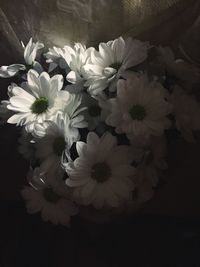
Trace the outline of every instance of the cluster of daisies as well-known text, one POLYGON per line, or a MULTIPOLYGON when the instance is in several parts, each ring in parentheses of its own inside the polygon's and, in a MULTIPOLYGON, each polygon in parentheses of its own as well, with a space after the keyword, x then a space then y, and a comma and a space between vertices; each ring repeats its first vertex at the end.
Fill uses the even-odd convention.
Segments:
POLYGON ((121 37, 106 43, 100 43, 98 49, 77 43, 73 47, 65 46, 61 48, 54 47, 46 51, 43 44, 39 42, 33 43, 32 38, 24 48, 24 64, 16 64, 0 67, 0 77, 13 79, 8 89, 8 100, 1 101, 0 110, 1 122, 7 122, 21 127, 22 134, 19 140, 19 150, 30 163, 30 170, 27 176, 27 184, 22 191, 22 195, 26 202, 28 212, 33 213, 40 212, 44 220, 69 226, 72 216, 87 209, 103 211, 114 213, 132 211, 151 198, 167 166, 165 159, 167 141, 170 131, 175 131, 189 141, 195 141, 195 134, 200 128, 200 106, 196 89, 200 81, 200 71, 194 66, 181 60, 176 60, 170 48, 152 46, 148 43, 130 38, 125 39, 121 37))

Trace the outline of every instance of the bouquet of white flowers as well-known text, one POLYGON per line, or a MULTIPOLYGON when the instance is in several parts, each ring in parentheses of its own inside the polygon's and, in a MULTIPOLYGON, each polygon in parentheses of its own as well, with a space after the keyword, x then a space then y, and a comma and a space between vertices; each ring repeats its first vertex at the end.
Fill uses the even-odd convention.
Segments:
POLYGON ((143 203, 151 198, 164 170, 168 167, 165 158, 168 141, 173 136, 169 133, 176 132, 189 141, 195 141, 195 132, 200 130, 200 106, 196 93, 197 86, 200 82, 200 72, 198 68, 181 60, 176 60, 170 48, 153 46, 148 43, 130 38, 125 39, 121 37, 112 41, 99 44, 98 50, 92 47, 88 48, 80 43, 76 43, 74 47, 66 46, 62 48, 53 47, 40 56, 42 64, 36 61, 37 51, 45 48, 41 42, 33 43, 32 38, 24 48, 24 64, 16 64, 0 67, 0 77, 7 78, 13 77, 13 82, 8 88, 9 99, 1 101, 0 112, 1 120, 22 127, 22 133, 19 150, 30 163, 30 170, 27 176, 28 185, 22 191, 22 196, 26 200, 28 212, 32 213, 41 212, 42 218, 56 224, 70 225, 70 217, 87 208, 100 212, 104 211, 117 214, 135 210, 143 203))

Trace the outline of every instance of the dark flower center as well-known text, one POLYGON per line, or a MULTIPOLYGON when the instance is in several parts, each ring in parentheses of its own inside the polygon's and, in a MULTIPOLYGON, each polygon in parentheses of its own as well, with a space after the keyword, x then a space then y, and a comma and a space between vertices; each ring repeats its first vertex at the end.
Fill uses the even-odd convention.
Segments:
POLYGON ((131 116, 133 120, 137 120, 141 121, 145 118, 146 114, 145 108, 143 106, 139 105, 133 105, 129 112, 129 113, 131 116))
POLYGON ((56 204, 60 199, 60 196, 51 189, 53 188, 47 187, 43 189, 43 195, 45 199, 49 202, 56 204))
POLYGON ((65 148, 66 144, 65 139, 61 136, 56 138, 55 137, 53 144, 53 149, 54 153, 58 156, 61 156, 65 148))
POLYGON ((93 105, 88 108, 88 112, 91 117, 95 117, 100 116, 101 112, 101 108, 97 105, 93 105))
POLYGON ((36 99, 34 103, 32 104, 31 108, 32 112, 36 114, 40 114, 46 111, 48 107, 48 99, 45 97, 41 97, 37 99, 36 99))
POLYGON ((102 183, 106 181, 110 178, 111 174, 111 170, 109 166, 106 162, 101 162, 97 163, 92 167, 91 174, 92 179, 96 180, 98 183, 102 183))

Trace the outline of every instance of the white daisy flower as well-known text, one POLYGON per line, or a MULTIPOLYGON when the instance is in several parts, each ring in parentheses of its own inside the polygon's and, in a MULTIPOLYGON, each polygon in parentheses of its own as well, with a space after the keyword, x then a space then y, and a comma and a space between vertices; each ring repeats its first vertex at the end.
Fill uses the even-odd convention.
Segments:
MULTIPOLYGON (((26 46, 25 47, 22 41, 22 45, 24 49, 24 58, 26 65, 31 66, 37 71, 40 73, 42 70, 42 69, 41 65, 37 62, 35 60, 37 55, 37 51, 45 46, 42 43, 38 42, 34 43, 33 41, 32 43, 32 38, 31 38, 26 46)), ((22 71, 26 70, 26 66, 22 64, 13 64, 9 66, 4 66, 0 67, 0 77, 4 78, 8 78, 12 77, 16 75, 21 71, 22 71)))
POLYGON ((154 135, 158 136, 163 134, 164 130, 170 126, 170 122, 166 116, 170 113, 170 107, 169 103, 165 99, 166 93, 164 88, 158 82, 154 81, 150 82, 146 75, 137 76, 133 73, 131 77, 126 80, 119 80, 117 87, 117 97, 110 100, 111 109, 111 113, 106 120, 106 124, 116 127, 116 132, 121 133, 125 133, 129 136, 143 136, 154 135))
POLYGON ((49 63, 49 72, 53 71, 55 68, 60 67, 62 69, 68 69, 69 67, 66 61, 63 56, 63 51, 62 49, 57 47, 52 47, 54 48, 49 48, 49 51, 43 55, 46 57, 46 62, 49 63))
POLYGON ((70 217, 76 215, 78 211, 76 206, 74 204, 68 197, 68 195, 62 194, 63 189, 59 190, 58 186, 56 188, 44 183, 42 186, 42 181, 41 179, 39 188, 34 188, 29 186, 25 186, 21 193, 26 202, 27 211, 32 214, 39 212, 41 212, 42 219, 45 221, 49 221, 55 224, 61 224, 66 226, 70 226, 70 217))
POLYGON ((70 82, 72 85, 67 86, 66 89, 67 90, 72 93, 77 93, 81 92, 84 88, 85 78, 85 72, 84 67, 87 63, 90 58, 92 51, 94 51, 94 48, 90 48, 86 49, 86 46, 80 43, 76 43, 72 49, 70 46, 65 46, 63 50, 64 50, 63 56, 65 59, 71 71, 68 73, 66 78, 68 82, 70 82))
POLYGON ((84 66, 86 81, 85 86, 89 87, 88 90, 91 94, 95 95, 99 93, 108 87, 111 92, 116 90, 116 82, 123 74, 124 70, 137 65, 143 62, 147 57, 147 52, 149 47, 147 43, 139 42, 141 41, 129 39, 125 40, 121 37, 110 42, 104 43, 100 43, 99 48, 99 52, 93 50, 91 54, 91 59, 89 63, 84 66))
POLYGON ((194 142, 195 140, 192 132, 196 130, 200 130, 200 103, 191 95, 186 94, 183 89, 179 88, 181 87, 176 86, 172 94, 169 98, 169 102, 173 105, 173 112, 175 116, 176 126, 176 127, 181 133, 186 140, 190 142, 194 142))
POLYGON ((87 137, 87 143, 81 142, 77 142, 76 146, 79 157, 76 160, 65 165, 66 171, 69 177, 66 181, 67 185, 73 188, 74 197, 79 204, 87 205, 91 204, 97 209, 105 207, 115 207, 119 206, 121 202, 129 198, 134 187, 134 182, 130 179, 134 174, 134 169, 130 164, 130 160, 128 156, 128 146, 118 146, 116 138, 107 132, 100 139, 94 132, 90 132, 87 137))
POLYGON ((48 73, 44 72, 39 75, 35 70, 30 70, 28 73, 28 91, 17 86, 12 89, 13 96, 9 99, 10 103, 7 108, 17 113, 8 119, 8 123, 20 125, 25 125, 28 132, 33 131, 35 123, 42 123, 46 120, 51 118, 52 114, 56 112, 55 104, 59 97, 59 92, 62 88, 63 84, 63 75, 56 75, 51 78, 49 77, 48 73))
POLYGON ((33 66, 32 65, 34 64, 37 54, 38 50, 42 49, 44 46, 44 44, 40 42, 33 43, 32 39, 31 37, 27 45, 26 44, 26 48, 23 43, 22 41, 22 45, 24 48, 24 59, 27 65, 33 66))
POLYGON ((63 177, 64 172, 61 166, 62 156, 69 156, 69 150, 74 142, 77 141, 79 136, 75 135, 73 129, 72 131, 70 125, 71 123, 67 116, 63 117, 61 113, 60 113, 51 120, 53 121, 49 121, 47 127, 42 124, 38 124, 36 127, 36 132, 39 133, 39 138, 35 138, 36 157, 40 159, 41 163, 41 170, 46 173, 50 173, 54 176, 53 179, 56 179, 56 176, 63 177), (41 135, 43 131, 43 136, 41 135))

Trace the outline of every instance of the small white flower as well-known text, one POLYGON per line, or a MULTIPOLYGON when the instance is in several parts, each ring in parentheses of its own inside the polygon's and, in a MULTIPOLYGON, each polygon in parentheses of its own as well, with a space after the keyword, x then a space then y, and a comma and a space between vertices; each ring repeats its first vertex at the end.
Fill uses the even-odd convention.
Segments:
POLYGON ((85 86, 89 86, 88 91, 92 94, 96 95, 108 87, 111 92, 116 90, 116 83, 118 79, 122 76, 124 71, 129 68, 137 65, 143 62, 147 57, 147 52, 149 47, 147 43, 144 43, 137 40, 133 40, 130 38, 125 40, 122 37, 106 43, 100 43, 99 48, 99 52, 93 50, 91 54, 91 59, 89 63, 84 66, 85 72, 86 81, 85 86))
POLYGON ((190 142, 194 142, 195 140, 192 132, 196 130, 200 130, 200 103, 191 95, 186 94, 183 89, 179 88, 181 87, 176 86, 172 94, 169 98, 169 102, 173 105, 173 112, 175 116, 176 126, 176 127, 181 133, 186 140, 190 142))
POLYGON ((46 62, 50 64, 49 67, 49 72, 53 71, 55 68, 60 67, 62 69, 67 69, 69 68, 67 63, 63 56, 63 51, 62 49, 57 47, 52 47, 54 48, 49 48, 49 52, 43 55, 46 57, 46 62))
POLYGON ((34 63, 37 55, 37 51, 43 48, 44 46, 44 44, 39 42, 34 43, 32 40, 32 39, 31 37, 28 43, 25 48, 23 42, 22 45, 24 48, 24 59, 27 65, 28 65, 32 66, 34 63))
MULTIPOLYGON (((35 61, 37 53, 38 50, 44 47, 44 46, 42 43, 38 42, 34 43, 33 41, 32 43, 32 37, 25 48, 23 42, 22 45, 24 49, 24 59, 26 64, 33 67, 38 73, 41 73, 42 71, 42 67, 39 63, 35 61)), ((13 64, 9 66, 1 66, 0 69, 0 77, 4 78, 8 78, 12 77, 16 75, 21 71, 25 71, 26 70, 26 66, 22 64, 13 64)))
POLYGON ((76 201, 84 205, 92 204, 96 209, 102 208, 106 206, 111 207, 117 207, 124 201, 129 198, 134 187, 134 184, 131 179, 134 174, 134 168, 130 165, 130 161, 128 154, 129 146, 118 146, 116 138, 107 132, 100 139, 94 132, 90 132, 87 137, 87 143, 81 142, 77 142, 76 146, 79 157, 76 160, 65 165, 66 171, 69 177, 66 181, 67 185, 73 188, 76 201))
POLYGON ((80 43, 76 43, 72 49, 70 46, 65 46, 63 50, 64 50, 63 56, 65 59, 71 71, 68 73, 66 78, 69 83, 73 84, 66 87, 66 88, 69 92, 73 93, 77 93, 81 92, 84 88, 85 78, 85 72, 84 67, 87 63, 90 58, 92 51, 94 51, 94 48, 90 48, 86 49, 86 46, 80 43))
POLYGON ((164 88, 158 82, 154 81, 150 82, 146 75, 137 76, 133 73, 127 80, 119 80, 117 88, 117 97, 110 100, 111 109, 111 113, 106 120, 106 124, 116 127, 116 132, 121 133, 125 133, 129 136, 141 136, 155 135, 157 136, 162 135, 163 131, 170 126, 169 120, 166 116, 170 113, 170 107, 169 103, 165 99, 166 93, 164 88))
POLYGON ((44 72, 40 75, 34 70, 30 70, 28 73, 28 91, 19 87, 14 87, 12 90, 13 96, 9 99, 10 103, 7 108, 17 113, 8 119, 8 123, 20 125, 25 125, 28 132, 33 131, 35 123, 42 123, 46 120, 51 118, 52 114, 56 113, 55 103, 59 96, 59 92, 62 88, 63 84, 63 79, 62 75, 56 75, 51 78, 49 77, 48 73, 44 72))
POLYGON ((21 193, 26 202, 27 211, 32 214, 34 213, 41 212, 42 219, 45 221, 49 221, 55 224, 61 224, 66 226, 70 226, 70 220, 71 216, 77 214, 77 208, 74 204, 68 197, 68 195, 61 193, 63 191, 62 187, 60 191, 58 187, 53 187, 44 183, 42 186, 42 180, 41 179, 39 188, 35 188, 27 186, 25 186, 21 193))

